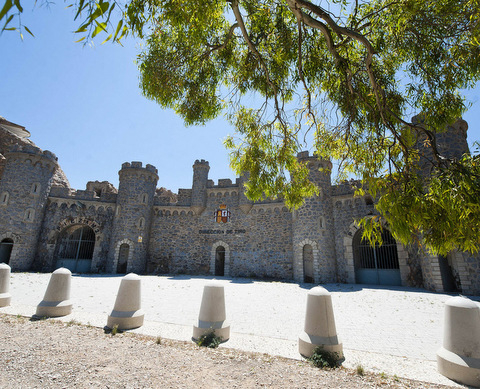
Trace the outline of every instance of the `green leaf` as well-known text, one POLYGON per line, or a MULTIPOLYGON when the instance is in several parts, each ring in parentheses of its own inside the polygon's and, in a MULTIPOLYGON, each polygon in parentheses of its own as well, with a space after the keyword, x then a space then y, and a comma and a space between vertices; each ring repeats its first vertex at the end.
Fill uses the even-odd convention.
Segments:
POLYGON ((24 28, 33 38, 34 36, 34 35, 27 26, 24 26, 24 28))
POLYGON ((0 20, 3 19, 8 12, 12 7, 13 5, 11 0, 6 0, 3 7, 2 8, 0 12, 0 20))
POLYGON ((117 25, 117 26, 113 39, 115 41, 117 41, 117 37, 123 25, 123 20, 120 20, 117 25))
POLYGON ((108 35, 108 37, 100 44, 103 44, 110 40, 112 38, 112 34, 108 35))
MULTIPOLYGON (((7 30, 12 30, 12 29, 12 28, 6 29, 8 28, 5 28, 10 22, 13 18, 14 16, 13 14, 9 16, 6 21, 4 25, 4 28, 2 29, 7 30)), ((14 27, 13 30, 15 30, 15 29, 14 27)))
POLYGON ((90 24, 85 24, 81 26, 73 33, 81 33, 86 32, 89 25, 90 24))
POLYGON ((102 31, 106 31, 106 23, 100 23, 96 22, 97 25, 94 30, 92 34, 92 38, 93 38, 99 33, 102 31))
POLYGON ((78 20, 77 19, 80 15, 83 10, 87 7, 88 3, 85 3, 85 0, 79 0, 79 2, 77 6, 77 13, 75 15, 74 20, 78 20))
POLYGON ((15 5, 20 13, 24 12, 23 11, 23 9, 20 4, 20 0, 14 0, 15 5))

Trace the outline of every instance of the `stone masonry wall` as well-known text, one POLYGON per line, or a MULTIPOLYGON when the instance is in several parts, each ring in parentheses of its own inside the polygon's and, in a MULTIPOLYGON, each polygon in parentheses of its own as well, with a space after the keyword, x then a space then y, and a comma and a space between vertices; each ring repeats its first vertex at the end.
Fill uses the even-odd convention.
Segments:
POLYGON ((127 264, 127 272, 143 273, 146 267, 150 230, 156 186, 158 180, 157 169, 153 166, 148 164, 143 168, 141 162, 132 162, 131 164, 127 162, 123 164, 119 174, 120 180, 117 198, 117 206, 114 219, 112 236, 110 244, 107 271, 111 272, 115 272, 118 259, 116 256, 117 250, 117 246, 120 242, 128 240, 131 243, 129 249, 132 253, 132 262, 127 264))
POLYGON ((150 241, 149 270, 156 272, 199 274, 214 274, 214 265, 212 261, 215 245, 222 245, 229 253, 229 262, 226 266, 230 276, 253 276, 292 279, 291 215, 281 203, 276 203, 254 206, 247 215, 238 206, 238 185, 225 188, 208 188, 207 193, 207 203, 205 211, 200 215, 194 215, 188 208, 158 207, 152 225, 152 233, 150 241), (226 223, 217 223, 214 219, 214 211, 224 204, 231 214, 230 221, 226 223))
POLYGON ((59 241, 63 232, 75 225, 87 225, 91 226, 95 234, 95 245, 91 271, 94 272, 106 272, 107 260, 112 229, 113 218, 115 209, 115 203, 109 203, 98 201, 84 201, 78 200, 74 197, 72 198, 50 198, 48 204, 40 235, 36 259, 33 270, 44 271, 52 271, 57 268, 56 263, 59 241))
POLYGON ((33 146, 17 146, 12 147, 11 152, 7 154, 7 162, 0 183, 0 236, 13 233, 16 237, 12 251, 10 265, 13 270, 28 270, 32 266, 35 256, 40 229, 44 215, 45 206, 52 182, 52 178, 57 167, 56 156, 48 151, 43 151, 33 146))

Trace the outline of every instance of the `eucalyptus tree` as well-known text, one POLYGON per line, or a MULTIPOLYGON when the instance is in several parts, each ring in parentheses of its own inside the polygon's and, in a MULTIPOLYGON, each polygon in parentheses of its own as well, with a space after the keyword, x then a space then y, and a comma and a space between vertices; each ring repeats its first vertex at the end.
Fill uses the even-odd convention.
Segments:
MULTIPOLYGON (((300 206, 305 197, 315 195, 318 189, 308 180, 308 168, 295 157, 299 151, 306 148, 314 151, 318 158, 336 160, 338 179, 354 176, 360 179, 357 194, 368 192, 377 199, 378 215, 361 221, 369 238, 378 239, 380 230, 386 222, 397 239, 406 244, 420 237, 430 250, 444 254, 455 248, 476 252, 480 246, 480 174, 478 153, 455 159, 443 155, 436 146, 436 135, 468 108, 459 90, 475 87, 480 75, 480 4, 478 0, 224 0, 141 0, 119 1, 79 0, 71 4, 79 21, 78 34, 87 41, 101 34, 116 42, 130 34, 145 39, 144 51, 139 54, 140 86, 145 96, 180 115, 187 125, 204 124, 219 115, 226 115, 236 131, 224 141, 231 155, 231 165, 237 174, 248 173, 247 194, 252 199, 281 196, 291 208, 300 206), (429 149, 429 175, 422 175, 418 168, 421 149, 429 149), (411 116, 420 113, 421 121, 412 121, 411 116)), ((0 21, 5 21, 4 29, 9 29, 22 10, 19 0, 6 0, 0 15, 0 21)))

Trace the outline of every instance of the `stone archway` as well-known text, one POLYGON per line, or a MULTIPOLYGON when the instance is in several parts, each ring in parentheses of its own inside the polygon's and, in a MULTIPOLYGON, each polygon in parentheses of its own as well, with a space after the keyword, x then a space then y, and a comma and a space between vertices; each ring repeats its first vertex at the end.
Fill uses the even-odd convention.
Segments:
POLYGON ((4 262, 10 265, 10 267, 15 268, 15 264, 17 259, 18 249, 20 245, 20 238, 18 235, 8 232, 0 235, 0 245, 5 247, 1 247, 0 250, 4 250, 2 255, 5 255, 5 257, 0 257, 0 263, 4 261, 8 256, 8 262, 4 262))
POLYGON ((65 228, 59 235, 57 242, 55 258, 56 258, 56 267, 64 267, 73 272, 82 273, 87 273, 91 271, 96 239, 95 231, 90 226, 82 224, 76 224, 65 228))
POLYGON ((224 276, 225 264, 225 249, 223 246, 219 246, 216 248, 215 261, 215 276, 224 276))
POLYGON ((127 273, 132 266, 133 254, 133 248, 134 246, 132 241, 128 239, 124 239, 117 242, 115 246, 115 252, 113 266, 113 272, 118 273, 127 273), (126 249, 128 245, 128 250, 126 249))
POLYGON ((294 246, 294 278, 296 282, 305 282, 318 283, 320 279, 320 274, 319 251, 317 242, 310 239, 304 239, 294 246), (305 281, 305 277, 306 273, 305 265, 310 266, 310 263, 305 264, 305 254, 310 257, 311 265, 311 269, 307 269, 310 273, 306 275, 312 279, 305 281), (306 245, 311 247, 311 253, 308 247, 307 248, 308 253, 305 253, 305 249, 306 245))
POLYGON ((4 263, 8 265, 10 261, 11 254, 13 247, 14 243, 12 238, 6 238, 0 241, 0 263, 4 263))
POLYGON ((216 264, 218 267, 218 261, 222 259, 217 256, 221 255, 223 258, 224 267, 223 265, 223 276, 228 277, 230 276, 230 250, 229 245, 222 241, 218 241, 212 245, 210 264, 210 275, 216 275, 216 264))
POLYGON ((307 244, 303 246, 303 281, 306 283, 312 283, 314 282, 314 278, 313 255, 313 249, 311 245, 307 244))
MULTIPOLYGON (((355 244, 358 238, 360 232, 361 234, 359 226, 354 223, 350 227, 347 235, 344 239, 344 256, 346 261, 347 281, 349 283, 356 283, 355 251, 355 244)), ((400 242, 395 242, 396 248, 396 254, 398 261, 398 268, 401 285, 407 285, 407 282, 409 270, 407 263, 408 253, 405 247, 400 242)))

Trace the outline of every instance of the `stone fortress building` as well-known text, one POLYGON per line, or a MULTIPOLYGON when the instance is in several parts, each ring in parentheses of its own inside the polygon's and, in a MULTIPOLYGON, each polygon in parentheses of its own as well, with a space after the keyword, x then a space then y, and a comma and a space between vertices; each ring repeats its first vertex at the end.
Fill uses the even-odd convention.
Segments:
MULTIPOLYGON (((317 283, 357 283, 418 286, 434 291, 458 292, 480 295, 480 258, 465 253, 453 252, 446 257, 431 256, 416 248, 400 245, 385 229, 383 246, 372 247, 363 240, 354 220, 374 213, 373 198, 355 196, 350 182, 332 186, 330 174, 318 168, 331 166, 329 161, 321 161, 304 151, 297 157, 309 165, 312 180, 320 187, 320 195, 307 199, 302 207, 291 213, 280 199, 251 202, 243 193, 244 177, 214 181, 208 178, 209 162, 198 159, 193 165, 193 181, 191 189, 180 189, 178 195, 157 186, 159 179, 157 169, 148 163, 145 167, 141 162, 125 162, 119 170, 119 190, 107 182, 90 181, 85 190, 72 190, 53 152, 41 150, 28 140, 30 134, 22 127, 0 117, 0 262, 7 262, 14 271, 51 271, 62 266, 79 273, 98 272, 116 273, 181 274, 268 278, 317 283)), ((439 136, 439 146, 447 145, 452 153, 460 155, 469 149, 466 140, 467 123, 461 119, 439 136)))

